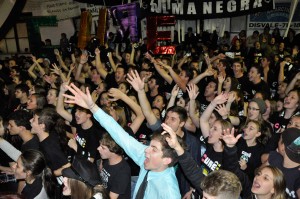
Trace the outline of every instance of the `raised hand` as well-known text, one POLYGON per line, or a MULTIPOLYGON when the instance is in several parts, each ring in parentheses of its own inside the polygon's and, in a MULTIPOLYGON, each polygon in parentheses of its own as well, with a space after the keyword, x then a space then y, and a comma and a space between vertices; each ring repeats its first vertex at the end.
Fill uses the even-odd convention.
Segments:
POLYGON ((226 108, 225 104, 220 104, 222 105, 218 105, 215 109, 222 117, 224 120, 225 116, 227 118, 229 113, 228 112, 227 108, 226 108))
POLYGON ((70 70, 73 71, 75 69, 76 65, 75 63, 71 63, 70 66, 70 70))
POLYGON ((120 99, 121 99, 124 94, 123 92, 116 88, 111 88, 110 90, 109 88, 108 95, 108 96, 112 97, 108 100, 112 101, 116 101, 120 99))
POLYGON ((68 89, 67 86, 68 86, 70 82, 70 78, 65 82, 63 82, 60 86, 60 92, 61 92, 65 93, 68 89))
POLYGON ((54 49, 54 53, 57 57, 58 55, 59 57, 60 53, 58 49, 54 49))
POLYGON ((92 98, 95 103, 97 101, 99 97, 99 92, 98 94, 97 90, 94 90, 91 95, 92 98))
POLYGON ((214 75, 216 71, 214 69, 210 68, 208 68, 207 70, 206 68, 205 74, 206 76, 210 76, 214 75))
POLYGON ((126 80, 131 84, 135 91, 140 92, 138 91, 143 91, 144 89, 144 84, 145 86, 144 79, 146 78, 141 79, 137 71, 135 70, 133 71, 130 72, 132 73, 128 73, 127 76, 126 80))
POLYGON ((96 47, 95 52, 96 55, 100 55, 100 51, 98 47, 97 49, 96 47))
POLYGON ((172 67, 166 64, 165 64, 161 61, 157 61, 158 64, 162 66, 165 70, 169 71, 172 67))
POLYGON ((225 82, 225 77, 224 76, 220 74, 218 77, 218 82, 221 84, 223 84, 224 80, 225 82))
POLYGON ((61 69, 59 69, 57 65, 55 63, 53 64, 52 65, 53 69, 51 69, 52 72, 58 75, 60 75, 61 71, 61 69))
POLYGON ((235 131, 233 127, 230 131, 230 129, 224 130, 223 129, 223 133, 222 138, 226 145, 226 146, 231 147, 235 146, 239 139, 241 138, 242 134, 239 134, 235 137, 234 135, 235 131))
POLYGON ((206 63, 209 69, 210 68, 213 67, 211 65, 211 61, 209 57, 210 56, 206 56, 204 57, 206 62, 206 63))
POLYGON ((232 103, 236 98, 236 96, 234 92, 230 92, 228 96, 228 103, 232 103))
POLYGON ((221 95, 216 96, 212 102, 211 103, 216 106, 216 105, 225 103, 228 99, 228 94, 226 93, 227 94, 224 93, 219 94, 221 95))
POLYGON ((179 88, 177 84, 176 83, 171 92, 171 94, 172 97, 177 97, 179 90, 179 88))
POLYGON ((62 95, 66 98, 65 101, 67 103, 76 104, 84 108, 88 109, 92 109, 95 105, 95 103, 94 103, 89 90, 87 86, 86 90, 86 94, 84 93, 77 87, 72 83, 71 83, 69 87, 67 84, 66 88, 75 96, 64 94, 62 95))
POLYGON ((190 100, 195 100, 197 97, 199 93, 199 90, 198 92, 199 88, 197 87, 198 86, 192 83, 189 83, 187 86, 187 90, 190 100))
POLYGON ((33 62, 36 62, 37 60, 35 56, 33 55, 31 55, 31 58, 33 62))
POLYGON ((173 131, 171 127, 164 123, 161 124, 161 125, 164 131, 163 130, 162 135, 167 134, 167 132, 170 136, 166 138, 166 140, 169 146, 174 149, 176 150, 177 149, 182 148, 178 141, 177 136, 177 134, 173 131))
POLYGON ((218 53, 218 58, 221 59, 225 59, 226 57, 226 55, 222 53, 220 53, 219 55, 218 53))
POLYGON ((146 58, 150 60, 152 62, 155 60, 152 56, 152 55, 147 52, 144 54, 145 58, 146 58))

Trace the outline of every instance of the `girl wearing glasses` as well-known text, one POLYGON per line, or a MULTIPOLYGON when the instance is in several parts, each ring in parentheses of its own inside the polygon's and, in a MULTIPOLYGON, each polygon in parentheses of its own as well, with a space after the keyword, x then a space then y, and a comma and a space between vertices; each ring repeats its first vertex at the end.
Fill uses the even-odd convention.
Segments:
POLYGON ((274 132, 271 139, 268 143, 265 150, 265 154, 263 155, 262 160, 263 163, 267 161, 268 159, 268 153, 271 151, 276 150, 277 146, 278 146, 278 142, 280 138, 281 132, 285 130, 288 125, 289 121, 293 116, 297 116, 300 115, 299 105, 300 103, 300 91, 296 89, 293 90, 292 89, 284 99, 283 106, 283 110, 273 115, 269 120, 272 124, 274 129, 274 132))

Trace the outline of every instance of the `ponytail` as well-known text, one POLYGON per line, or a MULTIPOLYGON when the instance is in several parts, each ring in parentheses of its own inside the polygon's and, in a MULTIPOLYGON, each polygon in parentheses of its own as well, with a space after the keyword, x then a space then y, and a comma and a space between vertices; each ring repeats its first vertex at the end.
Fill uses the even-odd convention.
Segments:
POLYGON ((42 173, 43 185, 47 194, 49 198, 55 198, 56 184, 56 179, 53 174, 51 170, 49 170, 51 169, 47 167, 45 168, 44 169, 42 173))
POLYGON ((57 115, 58 117, 56 121, 55 127, 54 129, 56 134, 57 134, 59 138, 60 146, 62 150, 65 154, 67 157, 68 155, 68 151, 70 151, 70 148, 68 146, 68 139, 66 135, 65 124, 65 122, 63 118, 58 115, 57 115))

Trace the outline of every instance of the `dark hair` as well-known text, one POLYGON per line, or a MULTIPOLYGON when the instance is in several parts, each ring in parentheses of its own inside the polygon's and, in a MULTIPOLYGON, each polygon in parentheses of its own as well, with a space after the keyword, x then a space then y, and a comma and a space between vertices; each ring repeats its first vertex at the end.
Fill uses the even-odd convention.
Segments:
POLYGON ((185 71, 186 74, 184 75, 189 78, 189 80, 193 79, 193 73, 192 68, 187 65, 182 67, 182 71, 185 71))
POLYGON ((230 91, 235 90, 237 89, 239 84, 238 80, 234 77, 230 76, 228 76, 231 80, 231 84, 230 91))
POLYGON ((104 145, 105 146, 109 149, 110 152, 120 155, 123 155, 123 151, 121 147, 114 141, 108 133, 104 133, 102 139, 100 140, 100 144, 104 145))
MULTIPOLYGON (((178 160, 178 156, 175 150, 169 146, 168 142, 166 140, 167 137, 169 137, 169 134, 166 134, 162 135, 161 133, 157 132, 156 132, 152 134, 151 140, 155 140, 161 143, 162 147, 163 156, 161 157, 167 157, 172 159, 173 160, 169 163, 168 167, 171 167, 175 165, 176 164, 178 160)), ((183 141, 178 135, 177 138, 181 146, 183 146, 184 149, 185 147, 183 143, 183 141)))
POLYGON ((32 96, 30 97, 35 96, 36 99, 37 109, 43 109, 46 104, 47 104, 47 100, 45 96, 45 95, 40 94, 36 93, 35 93, 31 95, 32 96))
MULTIPOLYGON (((8 120, 13 120, 17 126, 22 126, 26 128, 26 130, 30 130, 31 129, 31 125, 30 120, 32 117, 32 115, 28 112, 24 110, 18 110, 10 114, 8 120)), ((1 122, 1 118, 0 120, 1 122)))
POLYGON ((34 88, 35 94, 46 95, 46 91, 44 87, 40 85, 36 85, 38 84, 34 85, 34 88))
MULTIPOLYGON (((128 72, 128 67, 126 67, 122 65, 118 65, 117 68, 123 68, 124 72, 124 74, 127 74, 128 72)), ((129 54, 130 54, 130 53, 129 52, 129 54)))
POLYGON ((257 64, 254 64, 250 67, 253 68, 254 68, 258 71, 256 72, 260 74, 260 76, 263 76, 264 72, 263 74, 263 70, 262 66, 261 66, 257 64))
POLYGON ((69 151, 68 142, 68 140, 66 136, 65 127, 65 123, 64 119, 59 116, 55 109, 50 107, 45 107, 47 108, 37 110, 35 113, 39 118, 38 117, 38 122, 39 124, 43 124, 45 125, 45 129, 44 131, 49 133, 50 134, 57 134, 59 137, 60 145, 63 151, 66 153, 69 151))
POLYGON ((56 180, 52 173, 52 171, 47 166, 46 161, 44 156, 40 151, 34 150, 28 150, 23 152, 20 156, 24 168, 24 172, 27 171, 31 171, 31 176, 35 178, 41 177, 43 181, 43 184, 49 198, 53 198, 55 194, 56 180))
POLYGON ((29 94, 29 87, 25 84, 19 84, 15 86, 15 90, 19 90, 23 93, 26 93, 27 97, 29 94))
POLYGON ((169 108, 168 107, 166 114, 169 112, 174 112, 178 114, 179 116, 180 122, 186 122, 187 118, 188 118, 187 111, 186 112, 185 108, 178 106, 173 106, 169 108))

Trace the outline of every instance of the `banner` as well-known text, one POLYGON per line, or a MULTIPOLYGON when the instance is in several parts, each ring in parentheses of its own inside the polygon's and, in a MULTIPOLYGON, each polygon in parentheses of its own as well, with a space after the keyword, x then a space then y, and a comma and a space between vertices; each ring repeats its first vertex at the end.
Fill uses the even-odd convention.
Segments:
POLYGON ((198 19, 221 18, 233 17, 236 16, 247 15, 253 13, 265 11, 273 9, 273 0, 143 0, 143 8, 151 15, 175 15, 177 19, 191 19, 189 20, 198 19))
POLYGON ((74 17, 80 16, 80 10, 79 5, 77 2, 73 2, 73 0, 62 0, 64 1, 58 0, 46 0, 48 1, 44 1, 41 5, 42 15, 45 16, 56 16, 58 20, 62 20, 67 19, 74 17))
MULTIPOLYGON (((249 17, 247 27, 248 25, 248 30, 263 30, 266 25, 269 25, 270 28, 273 29, 277 27, 282 30, 286 30, 288 26, 288 23, 290 11, 290 3, 276 3, 276 6, 274 10, 252 14, 249 17)), ((300 30, 300 7, 298 3, 290 28, 291 28, 295 30, 300 30)))

